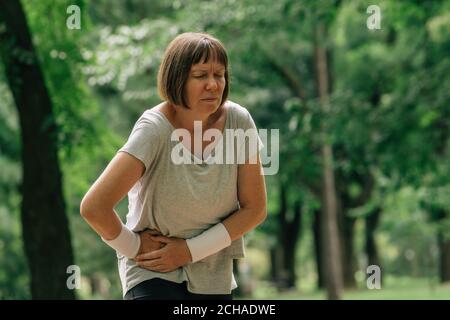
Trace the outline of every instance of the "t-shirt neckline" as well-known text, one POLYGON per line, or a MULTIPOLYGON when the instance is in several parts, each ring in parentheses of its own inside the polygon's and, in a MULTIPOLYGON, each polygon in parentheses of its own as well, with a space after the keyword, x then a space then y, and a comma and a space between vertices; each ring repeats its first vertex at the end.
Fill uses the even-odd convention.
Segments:
MULTIPOLYGON (((224 110, 225 112, 225 123, 223 131, 221 132, 221 136, 217 143, 215 141, 212 143, 215 143, 214 147, 213 147, 205 160, 200 159, 188 148, 182 143, 182 146, 189 155, 193 161, 194 164, 198 164, 202 165, 207 164, 211 156, 213 150, 221 143, 226 132, 226 129, 228 129, 229 118, 230 106, 229 106, 224 110)), ((166 123, 168 124, 172 131, 176 129, 168 119, 164 113, 159 110, 155 109, 151 111, 154 111, 161 115, 166 123)), ((179 143, 181 142, 179 142, 174 141, 174 142, 179 143)))

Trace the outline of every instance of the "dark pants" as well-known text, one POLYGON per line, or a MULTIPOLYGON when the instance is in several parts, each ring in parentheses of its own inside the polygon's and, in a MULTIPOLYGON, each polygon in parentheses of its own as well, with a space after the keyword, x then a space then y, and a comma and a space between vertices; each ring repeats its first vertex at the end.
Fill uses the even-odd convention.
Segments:
POLYGON ((233 298, 232 294, 195 294, 188 291, 186 282, 178 283, 158 278, 152 278, 154 279, 147 280, 140 283, 128 291, 123 299, 128 300, 232 300, 233 298))

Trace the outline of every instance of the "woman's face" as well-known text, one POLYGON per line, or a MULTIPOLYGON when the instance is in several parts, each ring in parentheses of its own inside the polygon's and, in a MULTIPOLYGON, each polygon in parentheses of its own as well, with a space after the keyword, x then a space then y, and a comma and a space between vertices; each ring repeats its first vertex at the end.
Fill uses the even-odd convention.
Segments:
POLYGON ((212 114, 217 110, 221 101, 226 82, 225 77, 225 67, 221 64, 215 61, 210 61, 206 63, 200 63, 192 65, 188 79, 186 83, 186 95, 188 104, 192 111, 203 113, 212 114))

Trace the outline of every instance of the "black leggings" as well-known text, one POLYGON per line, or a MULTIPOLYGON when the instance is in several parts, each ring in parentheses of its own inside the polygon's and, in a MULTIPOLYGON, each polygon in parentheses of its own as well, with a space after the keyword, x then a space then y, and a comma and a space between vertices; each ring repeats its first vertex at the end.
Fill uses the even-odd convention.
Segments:
POLYGON ((129 290, 125 295, 124 300, 233 300, 232 294, 195 294, 188 291, 186 282, 178 283, 158 278, 154 278, 142 282, 129 290))

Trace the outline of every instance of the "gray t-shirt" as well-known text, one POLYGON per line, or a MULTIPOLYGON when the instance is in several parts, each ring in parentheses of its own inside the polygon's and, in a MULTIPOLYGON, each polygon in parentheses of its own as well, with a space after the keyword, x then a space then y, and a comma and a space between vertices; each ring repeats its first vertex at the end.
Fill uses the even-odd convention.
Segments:
MULTIPOLYGON (((147 228, 160 230, 164 236, 188 239, 195 236, 225 219, 229 215, 239 209, 237 186, 238 165, 235 157, 232 164, 226 161, 222 164, 206 163, 208 157, 201 163, 175 164, 171 157, 173 148, 181 142, 171 140, 171 134, 175 129, 162 112, 149 108, 137 121, 126 143, 118 152, 127 152, 143 162, 146 168, 144 173, 128 193, 129 209, 126 219, 126 226, 137 233, 147 228)), ((119 272, 124 295, 130 289, 141 282, 155 277, 180 283, 187 280, 189 292, 205 294, 228 294, 237 286, 233 274, 233 259, 245 257, 243 237, 232 242, 230 246, 198 262, 189 264, 167 273, 154 272, 137 266, 134 261, 118 254, 119 264, 119 272)), ((224 133, 228 129, 257 129, 249 111, 237 104, 227 100, 225 105, 227 109, 224 133)), ((244 143, 231 135, 224 134, 222 139, 212 145, 215 153, 218 147, 226 153, 233 150, 237 156, 244 156, 247 160, 252 154, 246 139, 244 143), (231 138, 235 142, 231 149, 222 146, 230 146, 231 138)), ((187 150, 184 154, 194 160, 195 156, 187 150)), ((253 154, 263 147, 262 142, 256 134, 260 146, 253 154)))

